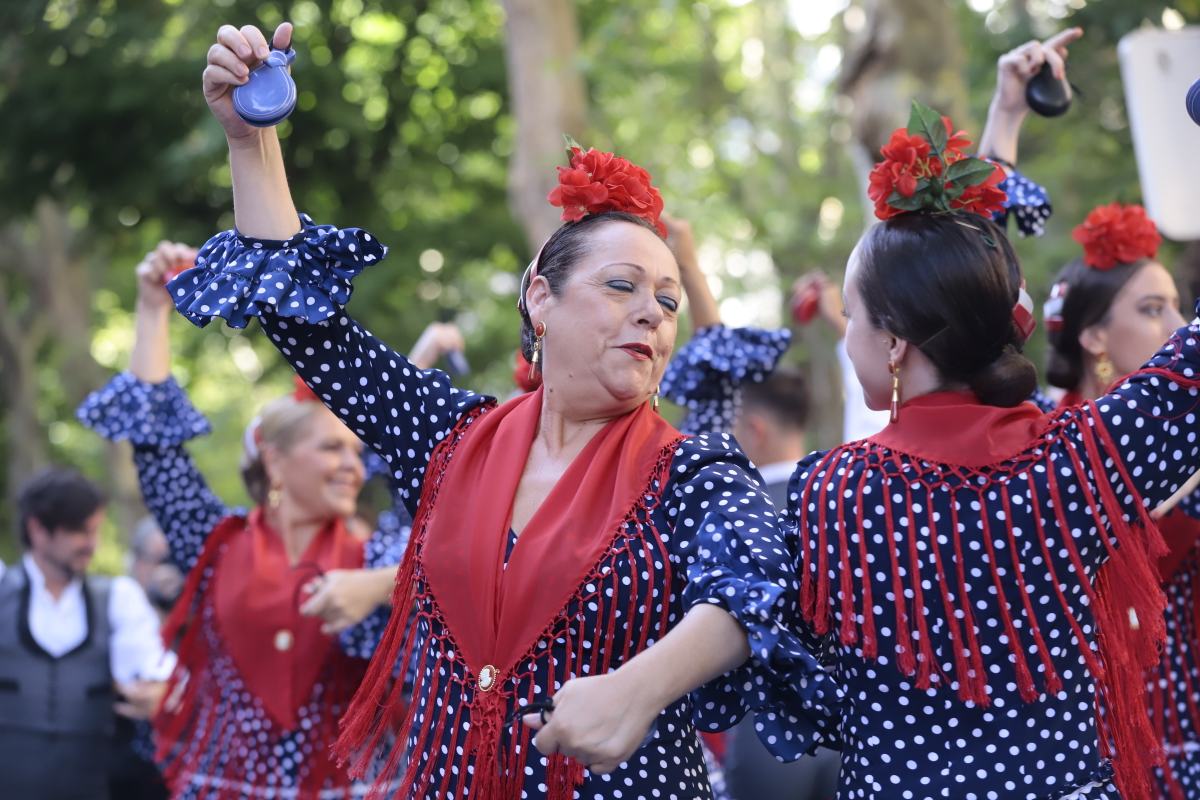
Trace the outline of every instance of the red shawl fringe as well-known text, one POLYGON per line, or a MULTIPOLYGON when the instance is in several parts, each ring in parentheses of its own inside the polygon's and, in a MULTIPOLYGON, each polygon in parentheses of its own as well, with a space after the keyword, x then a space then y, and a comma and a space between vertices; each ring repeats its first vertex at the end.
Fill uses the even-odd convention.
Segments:
MULTIPOLYGON (((801 551, 815 554, 801 578, 800 601, 802 614, 819 635, 833 630, 835 606, 841 617, 836 633, 843 645, 860 647, 867 659, 879 656, 871 575, 885 566, 868 561, 866 532, 859 536, 856 553, 848 542, 846 498, 854 495, 857 520, 864 521, 864 489, 872 473, 884 472, 887 497, 900 496, 904 522, 894 518, 892 501, 882 500, 886 530, 896 544, 890 548, 890 590, 896 601, 895 664, 921 690, 956 682, 959 700, 985 707, 990 703, 988 676, 983 664, 974 607, 964 572, 962 536, 952 536, 953 561, 937 546, 925 556, 936 560, 936 582, 929 581, 941 602, 954 654, 954 676, 943 675, 933 652, 924 608, 933 602, 922 588, 919 517, 925 516, 929 531, 959 530, 958 509, 950 502, 950 520, 936 521, 937 496, 947 491, 948 476, 960 492, 988 509, 988 493, 995 493, 1007 521, 1014 495, 1031 502, 1037 543, 1061 608, 1097 688, 1096 713, 1101 753, 1113 763, 1116 784, 1125 800, 1150 800, 1153 766, 1162 762, 1162 748, 1146 712, 1143 672, 1158 661, 1165 630, 1156 558, 1166 551, 1160 534, 1145 509, 1104 426, 1087 421, 1100 418, 1093 407, 1072 430, 1081 431, 1082 446, 1068 446, 1073 474, 1095 476, 1097 494, 1081 478, 1077 483, 1098 531, 1111 530, 1112 537, 1103 537, 1108 559, 1090 584, 1084 579, 1082 588, 1095 619, 1095 636, 1086 636, 1062 589, 1071 576, 1056 574, 1050 540, 1067 551, 1076 577, 1088 574, 1065 517, 1058 470, 1046 469, 1052 506, 1040 504, 1032 468, 1041 448, 1066 439, 1061 422, 1006 463, 982 468, 936 465, 867 440, 833 449, 813 468, 802 490, 799 504, 801 551), (1125 510, 1105 477, 1114 466, 1134 502, 1136 518, 1126 521, 1125 510), (830 598, 832 569, 827 563, 827 531, 835 531, 838 538, 838 599, 830 598), (838 468, 848 459, 868 465, 860 470, 838 468), (1044 516, 1057 522, 1050 536, 1041 522, 1044 516)), ((1008 523, 983 512, 980 539, 991 568, 997 617, 1002 621, 1022 699, 1034 703, 1041 692, 1056 694, 1064 688, 1038 623, 1022 573, 1019 543, 1008 523), (996 565, 1009 561, 1020 601, 1014 608, 996 565), (1035 679, 1035 669, 1043 674, 1040 687, 1035 679)))
MULTIPOLYGON (((657 504, 657 486, 664 486, 679 439, 662 450, 643 496, 614 533, 614 542, 580 579, 576 593, 564 599, 563 612, 532 645, 511 673, 498 676, 491 691, 477 691, 475 677, 460 656, 422 572, 421 555, 430 516, 451 457, 470 424, 489 409, 482 407, 466 415, 434 451, 428 468, 409 545, 397 574, 390 622, 342 725, 335 751, 356 777, 375 770, 370 800, 379 800, 405 764, 399 783, 404 797, 470 798, 474 800, 507 800, 521 795, 533 733, 518 722, 508 725, 506 719, 519 702, 549 696, 575 674, 604 674, 666 634, 670 605, 664 595, 662 612, 654 619, 653 586, 672 582, 669 557, 660 537, 655 536, 650 514, 657 504), (651 574, 620 575, 608 565, 618 556, 640 548, 651 574), (639 626, 617 618, 618 587, 627 579, 632 593, 630 607, 643 617, 639 626), (412 697, 442 698, 441 704, 407 703, 402 678, 417 657, 412 697), (535 691, 536 662, 550 660, 545 686, 535 691), (599 608, 598 624, 585 631, 583 611, 589 604, 599 608), (561 643, 565 656, 560 661, 542 641, 561 643), (394 740, 396 744, 381 765, 374 755, 394 740), (632 522, 645 535, 627 538, 624 531, 632 522), (420 711, 430 714, 418 732, 412 729, 420 711), (664 566, 664 576, 653 575, 655 555, 664 566), (440 762, 444 774, 437 784, 435 772, 440 762), (502 748, 504 735, 512 729, 512 740, 502 748), (448 731, 450 739, 444 749, 441 744, 448 731), (455 693, 462 700, 450 708, 455 693)), ((584 765, 558 754, 549 757, 546 781, 548 800, 570 800, 584 780, 584 765)))
MULTIPOLYGON (((164 704, 153 721, 156 746, 155 758, 173 798, 185 793, 193 777, 200 773, 207 786, 205 800, 240 800, 245 785, 267 788, 263 777, 245 773, 243 752, 264 752, 289 731, 278 730, 267 713, 256 713, 252 730, 245 709, 222 704, 219 679, 210 668, 223 655, 210 639, 215 626, 210 588, 220 556, 231 538, 243 532, 247 521, 240 517, 227 517, 212 531, 198 560, 189 573, 181 597, 163 627, 163 641, 177 653, 179 663, 168 681, 164 704)), ((305 736, 314 744, 312 751, 299 755, 297 787, 299 800, 317 800, 323 790, 338 789, 348 792, 352 779, 328 751, 337 736, 337 722, 359 682, 363 669, 362 661, 349 658, 336 649, 312 695, 322 710, 305 736)))

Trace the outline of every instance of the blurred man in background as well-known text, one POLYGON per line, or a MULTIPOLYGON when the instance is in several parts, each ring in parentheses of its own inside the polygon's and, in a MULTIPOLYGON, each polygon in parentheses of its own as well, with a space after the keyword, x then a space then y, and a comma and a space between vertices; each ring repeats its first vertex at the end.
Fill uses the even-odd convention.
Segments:
POLYGON ((161 684, 175 664, 173 656, 163 648, 159 635, 159 620, 136 581, 126 577, 109 578, 87 574, 97 546, 106 503, 101 489, 73 470, 51 468, 32 478, 19 492, 17 515, 23 559, 0 572, 0 753, 4 753, 4 767, 0 772, 0 797, 46 800, 104 800, 110 797, 108 782, 116 712, 130 717, 152 714, 161 696, 161 684))

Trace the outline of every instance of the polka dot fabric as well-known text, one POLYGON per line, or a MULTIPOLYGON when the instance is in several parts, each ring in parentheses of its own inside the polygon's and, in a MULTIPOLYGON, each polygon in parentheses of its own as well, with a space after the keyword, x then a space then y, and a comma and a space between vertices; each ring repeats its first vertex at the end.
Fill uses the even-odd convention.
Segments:
MULTIPOLYGON (((673 626, 693 603, 738 604, 727 592, 752 592, 753 624, 763 627, 761 650, 787 638, 782 595, 792 578, 770 502, 758 487, 751 467, 729 437, 715 434, 686 440, 674 455, 666 484, 654 486, 648 526, 632 519, 592 570, 579 592, 531 651, 529 662, 513 676, 505 692, 526 702, 555 690, 549 664, 577 650, 588 656, 603 652, 619 667, 628 643, 661 618, 673 626), (738 552, 739 561, 729 566, 718 562, 728 552, 738 552), (643 601, 635 610, 626 602, 634 590, 643 601)), ((206 244, 195 271, 172 284, 180 310, 195 317, 200 303, 234 323, 245 319, 221 311, 232 305, 257 314, 270 339, 323 401, 387 462, 393 480, 414 518, 433 449, 463 422, 489 409, 492 399, 453 387, 444 372, 416 369, 337 308, 348 293, 314 300, 318 310, 326 301, 335 307, 327 316, 295 315, 278 303, 243 304, 239 299, 208 294, 226 272, 246 273, 248 263, 277 263, 280 258, 322 263, 328 275, 345 274, 359 267, 346 250, 320 252, 301 235, 285 244, 253 242, 228 231, 206 244)), ((413 699, 415 715, 406 753, 430 785, 428 796, 461 797, 470 791, 475 758, 462 747, 474 692, 463 663, 445 644, 449 639, 434 608, 420 607, 417 618, 421 633, 413 699), (462 720, 462 726, 446 726, 441 742, 427 741, 446 717, 462 720)), ((711 790, 688 699, 667 708, 656 722, 654 738, 611 775, 586 775, 573 794, 578 798, 708 798, 711 790)), ((785 693, 761 676, 711 690, 722 700, 704 711, 716 726, 732 727, 748 707, 763 707, 771 695, 785 693)), ((502 739, 504 749, 528 751, 519 797, 538 798, 546 796, 547 759, 530 749, 528 730, 510 725, 502 739)), ((588 675, 595 657, 579 657, 570 674, 588 675)), ((797 655, 796 671, 803 671, 803 655, 797 655)), ((415 786, 409 796, 425 796, 415 786)), ((251 283, 245 297, 258 293, 251 283)), ((313 274, 313 285, 327 280, 313 274)))
MULTIPOLYGON (((173 379, 150 385, 124 372, 87 398, 76 413, 81 422, 110 440, 130 440, 144 501, 167 537, 172 558, 186 573, 195 568, 209 535, 223 519, 242 512, 227 507, 213 494, 182 444, 211 428, 173 379)), ((214 716, 218 709, 239 709, 239 725, 264 731, 259 749, 236 754, 229 752, 228 730, 215 729, 200 739, 181 741, 167 761, 196 762, 179 783, 177 798, 212 798, 218 783, 229 792, 220 797, 255 798, 314 798, 298 789, 305 773, 305 758, 318 750, 323 753, 332 745, 331 733, 318 734, 322 714, 337 720, 351 696, 347 692, 341 705, 330 707, 324 698, 326 687, 319 681, 299 718, 299 727, 271 740, 265 734, 268 724, 263 707, 245 687, 231 658, 223 650, 209 603, 205 603, 201 623, 209 652, 216 654, 201 677, 211 691, 203 695, 209 704, 200 710, 200 716, 214 716), (240 772, 244 779, 230 783, 225 775, 228 767, 240 772)), ((386 566, 400 561, 410 531, 393 512, 383 512, 377 532, 363 544, 365 566, 386 566)), ((389 618, 385 607, 341 635, 342 649, 352 657, 368 659, 389 618)), ((367 786, 360 784, 343 790, 329 785, 321 798, 361 797, 367 786)), ((213 569, 201 578, 207 592, 213 569)))
POLYGON ((1084 655, 1096 652, 1096 623, 1088 586, 1113 551, 1111 519, 1099 514, 1098 487, 1107 482, 1127 522, 1165 499, 1189 476, 1200 455, 1196 429, 1199 326, 1180 330, 1145 368, 1093 404, 1060 410, 1047 418, 1044 436, 1006 462, 970 471, 883 449, 862 459, 853 446, 811 455, 801 462, 790 486, 789 524, 801 535, 798 575, 828 578, 830 625, 817 654, 845 691, 840 725, 843 753, 839 798, 1119 798, 1096 726, 1097 687, 1084 655), (956 643, 964 630, 971 634, 986 684, 988 705, 962 700, 960 677, 977 673, 956 662, 956 643), (1027 703, 1018 688, 1014 638, 1034 679, 1037 694, 1027 703), (1103 433, 1111 438, 1102 455, 1104 475, 1093 474, 1083 440, 1103 433), (916 675, 898 669, 903 637, 912 637, 916 675), (958 605, 939 588, 959 581, 970 603, 958 605), (1062 684, 1055 692, 1046 688, 1051 668, 1062 684), (854 616, 847 621, 843 599, 850 590, 854 616), (867 618, 873 620, 876 643, 867 645, 867 618), (841 633, 848 622, 859 638, 849 643, 841 633), (906 608, 904 636, 896 609, 906 608), (831 493, 805 492, 810 483, 831 493), (815 505, 819 496, 829 499, 824 510, 815 505), (929 688, 917 688, 923 672, 929 688))
POLYGON ((727 328, 721 324, 698 330, 688 342, 675 353, 663 377, 660 390, 663 397, 689 410, 684 432, 731 430, 740 404, 739 386, 747 382, 761 382, 773 372, 779 360, 790 345, 792 333, 788 329, 727 328))
POLYGON ((1015 222, 1017 229, 1022 236, 1040 236, 1044 234, 1046 224, 1052 213, 1052 208, 1047 191, 1014 169, 998 187, 1007 194, 1004 210, 996 214, 994 220, 1003 227, 1011 217, 1015 222))

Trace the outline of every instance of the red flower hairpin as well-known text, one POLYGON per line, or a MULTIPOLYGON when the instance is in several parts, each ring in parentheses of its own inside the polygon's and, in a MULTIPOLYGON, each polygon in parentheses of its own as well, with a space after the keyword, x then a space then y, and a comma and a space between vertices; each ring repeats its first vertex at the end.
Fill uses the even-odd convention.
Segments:
POLYGON ((666 237, 667 231, 660 219, 663 208, 663 200, 658 190, 652 185, 650 175, 646 170, 615 154, 591 149, 585 150, 568 136, 567 143, 570 166, 558 168, 558 184, 548 195, 549 204, 563 209, 561 219, 565 222, 579 221, 586 216, 612 211, 626 212, 642 218, 653 224, 661 236, 666 237))
POLYGON ((884 160, 875 165, 870 174, 868 196, 875 204, 875 214, 882 221, 903 213, 924 210, 940 212, 965 211, 988 217, 1001 210, 1007 198, 1005 192, 998 187, 1006 175, 999 167, 981 159, 966 156, 964 151, 972 144, 963 131, 955 131, 948 118, 914 100, 907 128, 897 128, 881 151, 884 160))
POLYGON ((1125 205, 1113 203, 1095 208, 1089 213, 1083 222, 1073 230, 1072 237, 1083 246, 1085 264, 1098 270, 1108 270, 1120 264, 1131 264, 1144 258, 1155 259, 1162 238, 1155 225, 1147 216, 1144 207, 1135 204, 1125 205))

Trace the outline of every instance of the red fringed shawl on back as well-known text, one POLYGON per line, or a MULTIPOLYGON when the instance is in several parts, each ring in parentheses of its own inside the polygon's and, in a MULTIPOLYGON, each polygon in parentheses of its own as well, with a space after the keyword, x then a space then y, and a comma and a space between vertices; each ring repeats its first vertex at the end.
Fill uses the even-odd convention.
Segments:
POLYGON ((317 800, 323 789, 348 790, 352 779, 330 756, 339 721, 365 670, 364 661, 346 656, 333 638, 320 632, 321 619, 299 615, 301 587, 324 570, 361 568, 363 561, 362 546, 337 519, 317 534, 295 567, 290 564, 280 536, 268 527, 259 508, 249 518, 227 517, 210 534, 199 559, 190 572, 183 593, 164 629, 164 640, 178 652, 179 663, 169 682, 164 707, 154 720, 158 759, 174 797, 184 792, 195 775, 213 788, 204 795, 208 800, 242 797, 241 783, 260 788, 287 784, 275 772, 284 770, 282 763, 271 766, 274 746, 303 726, 307 747, 292 754, 298 799, 317 800), (250 699, 249 708, 231 702, 231 681, 239 682, 250 699), (264 772, 247 774, 246 764, 261 764, 264 772))
POLYGON ((1020 697, 1033 703, 1041 692, 1056 694, 1063 689, 1022 577, 1026 566, 1009 523, 1014 496, 1030 504, 1039 551, 1071 633, 1096 684, 1097 725, 1101 753, 1113 762, 1117 787, 1127 800, 1149 800, 1151 767, 1160 761, 1161 749, 1145 711, 1142 671, 1157 661, 1164 636, 1163 607, 1155 560, 1165 549, 1160 534, 1146 512, 1093 403, 1087 404, 1083 423, 1071 424, 1026 404, 1013 408, 984 407, 970 394, 940 393, 915 399, 901 409, 899 420, 874 437, 832 450, 812 467, 798 502, 802 554, 808 559, 801 580, 801 611, 819 635, 836 629, 842 645, 860 647, 866 659, 880 657, 872 574, 890 569, 890 591, 896 599, 895 665, 922 690, 956 681, 960 701, 989 705, 989 677, 982 660, 976 602, 968 593, 963 554, 971 534, 959 534, 958 512, 952 499, 950 518, 936 519, 935 491, 963 492, 980 503, 982 528, 978 535, 991 568, 992 601, 1003 624, 1020 697), (1080 446, 1067 446, 1068 463, 1106 551, 1107 563, 1082 588, 1095 619, 1096 635, 1089 641, 1062 588, 1065 582, 1089 574, 1070 533, 1056 476, 1045 475, 1049 497, 1039 488, 1033 467, 1041 462, 1050 474, 1049 449, 1075 436, 1080 446), (946 625, 954 653, 954 676, 940 676, 924 608, 936 602, 912 575, 920 575, 922 518, 930 531, 946 536, 954 551, 936 558, 936 575, 925 575, 945 611, 938 617, 946 625), (847 515, 861 525, 866 501, 882 506, 886 531, 897 538, 887 563, 869 563, 866 534, 860 532, 856 553, 848 540, 847 515), (1013 607, 995 565, 1010 561, 1021 605, 1013 607), (1050 542, 1068 552, 1073 574, 1055 574, 1050 542), (1106 477, 1108 469, 1116 469, 1134 503, 1123 506, 1106 477), (831 594, 828 535, 836 537, 838 591, 831 594), (870 480, 882 476, 883 499, 864 493, 870 480), (1039 689, 1030 664, 1035 658, 1045 676, 1039 689))
MULTIPOLYGON (((413 609, 411 616, 395 612, 345 723, 337 749, 344 756, 356 755, 354 774, 367 770, 395 712, 403 707, 402 688, 392 672, 413 663, 413 655, 432 652, 444 666, 427 687, 423 660, 418 667, 413 697, 441 698, 422 709, 433 718, 419 732, 401 784, 409 797, 448 796, 453 762, 458 765, 455 797, 464 787, 470 769, 470 798, 494 800, 519 796, 531 747, 527 730, 518 730, 519 747, 501 748, 505 717, 516 705, 515 689, 529 676, 528 662, 550 658, 550 685, 541 688, 546 697, 588 662, 588 674, 602 674, 665 633, 668 602, 659 620, 651 620, 652 598, 635 596, 627 615, 644 605, 642 625, 616 630, 616 613, 608 612, 606 629, 589 630, 574 640, 567 610, 587 602, 612 605, 618 595, 594 590, 624 578, 635 590, 640 581, 598 568, 632 522, 643 533, 630 547, 662 548, 649 517, 682 436, 646 405, 606 425, 580 452, 525 527, 505 564, 513 501, 539 424, 544 390, 539 389, 491 411, 478 410, 465 417, 435 451, 427 471, 409 548, 397 577, 393 609, 413 609), (444 735, 451 735, 443 778, 434 792, 434 772, 444 735), (565 659, 538 642, 566 637, 565 659), (464 698, 449 710, 452 687, 464 698), (435 752, 424 765, 419 756, 432 748, 435 752), (461 742, 458 736, 469 719, 469 731, 461 742)), ((584 766, 558 755, 549 758, 548 797, 570 798, 583 779, 584 766)), ((420 702, 414 701, 401 722, 398 741, 376 781, 377 790, 398 771, 420 702)))

